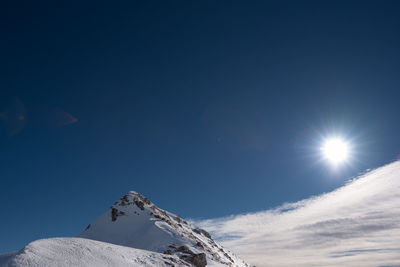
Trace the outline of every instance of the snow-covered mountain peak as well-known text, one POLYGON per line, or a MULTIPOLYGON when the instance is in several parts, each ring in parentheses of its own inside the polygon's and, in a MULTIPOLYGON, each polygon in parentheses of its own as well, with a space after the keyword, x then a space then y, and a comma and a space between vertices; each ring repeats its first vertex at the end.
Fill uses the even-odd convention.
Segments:
POLYGON ((129 247, 143 249, 170 255, 176 255, 181 259, 195 266, 205 266, 206 264, 226 266, 248 266, 248 265, 218 244, 212 239, 210 234, 204 230, 195 227, 177 215, 168 212, 155 206, 149 199, 134 191, 130 191, 114 203, 106 213, 89 225, 79 236, 80 237, 101 241, 129 247))

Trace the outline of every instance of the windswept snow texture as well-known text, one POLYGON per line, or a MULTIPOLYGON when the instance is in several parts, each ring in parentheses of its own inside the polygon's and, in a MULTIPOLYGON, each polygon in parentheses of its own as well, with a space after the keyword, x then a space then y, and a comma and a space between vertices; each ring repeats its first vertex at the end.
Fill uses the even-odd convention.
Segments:
POLYGON ((233 250, 250 263, 259 266, 391 266, 400 266, 400 162, 395 162, 368 173, 341 188, 332 192, 296 203, 288 204, 273 210, 204 221, 195 223, 208 230, 225 246, 233 250))
POLYGON ((0 256, 0 267, 21 267, 36 266, 40 267, 53 266, 63 267, 72 266, 76 267, 133 266, 159 267, 163 266, 212 267, 248 267, 249 265, 240 260, 232 253, 226 250, 212 239, 208 232, 193 226, 178 216, 158 208, 146 198, 135 192, 131 191, 114 204, 108 211, 85 229, 78 238, 56 238, 39 240, 29 244, 20 251, 6 254, 0 256))
POLYGON ((21 267, 55 267, 93 267, 138 266, 159 267, 184 266, 191 267, 190 265, 182 261, 177 257, 143 250, 120 246, 102 242, 80 238, 54 238, 39 240, 31 243, 18 252, 2 255, 0 255, 0 267, 12 267, 16 266, 21 267))
MULTIPOLYGON (((142 249, 157 252, 174 255, 187 262, 191 263, 206 261, 209 266, 220 264, 224 266, 235 266, 239 267, 248 265, 220 245, 216 243, 206 231, 196 228, 178 216, 163 210, 154 205, 150 200, 135 192, 131 191, 114 204, 107 212, 88 226, 79 236, 79 237, 102 241, 124 246, 142 249)), ((198 263, 197 267, 203 265, 198 263)))

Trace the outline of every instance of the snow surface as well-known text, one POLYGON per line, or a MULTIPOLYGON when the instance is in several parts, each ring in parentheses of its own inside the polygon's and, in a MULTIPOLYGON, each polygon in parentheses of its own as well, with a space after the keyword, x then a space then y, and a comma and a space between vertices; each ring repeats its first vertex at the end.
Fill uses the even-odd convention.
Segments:
POLYGON ((176 265, 183 266, 191 266, 182 261, 176 256, 168 255, 137 249, 81 238, 52 238, 39 240, 31 243, 18 252, 7 254, 0 256, 0 267, 7 267, 16 266, 23 267, 27 266, 31 267, 35 266, 42 267, 53 266, 64 267, 92 267, 115 266, 143 266, 160 267, 176 265))
POLYGON ((191 253, 198 254, 205 253, 209 264, 219 263, 231 266, 248 266, 235 255, 216 243, 204 230, 198 229, 178 216, 160 209, 146 198, 134 191, 131 191, 112 206, 106 213, 89 225, 87 229, 78 236, 80 237, 102 241, 124 246, 138 248, 162 253, 169 250, 173 254, 182 258, 186 255, 179 248, 183 246, 189 249, 191 253))
POLYGON ((147 199, 134 191, 130 192, 114 203, 108 211, 92 223, 76 238, 55 238, 38 240, 29 244, 17 252, 0 255, 0 267, 49 266, 86 266, 90 267, 115 266, 147 266, 151 267, 166 266, 204 266, 204 261, 211 267, 242 267, 250 266, 215 242, 207 232, 192 225, 178 216, 160 209, 147 199))
MULTIPOLYGON (((400 161, 369 172, 359 178, 332 192, 295 203, 289 203, 272 210, 211 220, 198 221, 194 223, 210 230, 224 245, 233 249, 250 262, 259 266, 381 266, 400 267, 400 161)), ((229 257, 235 262, 230 265, 237 267, 248 266, 234 255, 208 237, 207 233, 202 231, 175 215, 160 209, 138 193, 130 192, 112 206, 108 211, 90 225, 80 236, 85 238, 60 238, 39 240, 29 244, 21 251, 0 255, 0 267, 37 266, 159 266, 188 266, 187 254, 179 250, 183 245, 194 254, 206 253, 208 266, 223 267, 230 266, 229 257), (171 255, 159 253, 171 250, 171 255)))

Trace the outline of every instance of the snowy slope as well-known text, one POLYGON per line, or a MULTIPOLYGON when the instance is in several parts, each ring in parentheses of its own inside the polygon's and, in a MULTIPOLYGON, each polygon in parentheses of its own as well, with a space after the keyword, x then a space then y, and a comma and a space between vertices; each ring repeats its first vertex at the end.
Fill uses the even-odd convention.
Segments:
POLYGON ((229 266, 244 267, 248 265, 234 255, 212 240, 211 236, 204 230, 196 228, 178 216, 158 208, 146 198, 135 192, 131 191, 114 204, 109 210, 98 219, 92 223, 76 238, 55 238, 39 240, 29 244, 17 252, 0 255, 0 267, 51 266, 84 266, 91 267, 114 266, 146 266, 150 267, 167 266, 225 267, 229 266))
POLYGON ((189 223, 178 216, 163 210, 154 205, 151 201, 134 191, 131 191, 112 206, 108 211, 95 221, 89 225, 79 237, 112 243, 118 245, 147 250, 166 254, 167 255, 175 255, 184 260, 197 266, 203 266, 202 262, 207 262, 208 265, 213 264, 221 264, 224 266, 248 266, 244 262, 215 242, 207 232, 201 229, 196 228, 189 223))
POLYGON ((42 267, 51 267, 55 266, 62 267, 69 267, 71 266, 78 267, 133 266, 170 267, 174 265, 179 266, 191 266, 175 256, 162 254, 143 250, 120 246, 102 242, 80 238, 53 238, 39 240, 31 243, 18 252, 8 254, 0 256, 0 267, 12 267, 10 266, 29 267, 35 266, 42 267))

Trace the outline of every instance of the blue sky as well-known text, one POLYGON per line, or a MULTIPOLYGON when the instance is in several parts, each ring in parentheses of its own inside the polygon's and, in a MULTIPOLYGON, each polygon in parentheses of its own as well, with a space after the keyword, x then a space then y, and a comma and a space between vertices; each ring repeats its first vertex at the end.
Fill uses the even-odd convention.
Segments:
POLYGON ((399 69, 400 65, 399 6, 395 1, 309 1, 301 3, 294 1, 274 3, 262 1, 203 1, 199 3, 181 1, 163 2, 132 2, 110 7, 98 2, 86 5, 66 6, 35 5, 7 6, 0 10, 1 29, 0 124, 0 202, 4 208, 0 226, 0 252, 15 250, 38 238, 75 235, 130 189, 141 192, 163 208, 189 218, 212 218, 267 209, 333 190, 361 172, 395 160, 399 154, 399 69), (318 153, 321 137, 341 133, 355 145, 352 161, 336 170, 324 163, 318 153), (23 114, 24 128, 13 120, 23 114))
POLYGON ((400 248, 400 227, 397 222, 400 215, 399 199, 399 172, 400 162, 398 161, 379 168, 369 171, 343 186, 331 192, 309 198, 293 203, 288 203, 273 209, 219 218, 195 221, 197 224, 211 232, 212 236, 221 242, 224 246, 234 251, 249 263, 258 266, 361 266, 367 264, 371 266, 399 266, 400 260, 399 256, 400 248))

